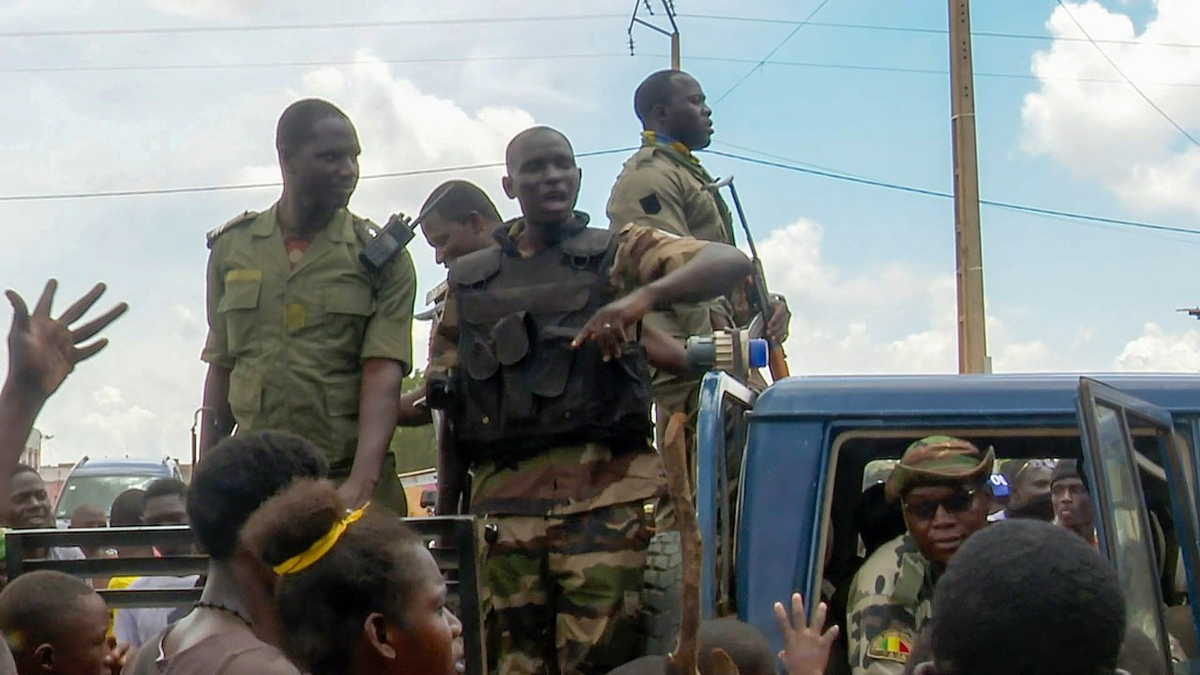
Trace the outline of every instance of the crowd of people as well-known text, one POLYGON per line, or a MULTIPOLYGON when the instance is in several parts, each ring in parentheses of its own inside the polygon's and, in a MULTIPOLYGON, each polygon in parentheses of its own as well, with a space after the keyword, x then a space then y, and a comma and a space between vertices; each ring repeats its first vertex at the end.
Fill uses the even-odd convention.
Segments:
MULTIPOLYGON (((204 575, 106 580, 107 588, 203 588, 193 607, 108 610, 92 582, 50 571, 25 572, 0 592, 1 673, 177 675, 265 673, 450 675, 465 672, 464 627, 446 605, 446 584, 428 547, 395 514, 407 512, 388 445, 396 427, 444 417, 453 436, 440 445, 438 512, 475 514, 492 532, 482 560, 483 639, 493 673, 667 672, 670 660, 637 657, 636 621, 648 543, 657 523, 646 507, 666 494, 650 413, 695 415, 697 374, 689 370, 680 340, 748 323, 750 261, 735 247, 730 213, 693 151, 709 144, 712 117, 698 81, 678 71, 651 74, 635 92, 634 109, 643 126, 642 147, 623 167, 608 205, 610 228, 589 227, 590 217, 575 209, 581 175, 566 135, 540 125, 517 134, 507 146, 502 187, 522 213, 506 223, 480 187, 454 180, 432 192, 420 215, 423 233, 449 272, 438 299, 425 388, 401 395, 401 379, 411 368, 415 271, 398 230, 385 234, 346 208, 358 180, 359 139, 348 116, 328 101, 305 98, 284 110, 275 135, 284 191, 270 210, 242 214, 208 234, 206 373, 200 459, 189 485, 165 479, 78 514, 80 524, 97 525, 96 510, 108 509, 110 525, 188 525, 209 566, 204 575)), ((885 483, 880 497, 901 509, 907 532, 873 552, 852 583, 845 626, 825 626, 829 606, 819 601, 810 622, 798 594, 775 608, 785 650, 774 655, 755 628, 727 618, 700 626, 699 672, 820 674, 843 652, 853 673, 997 673, 1114 674, 1128 628, 1117 574, 1097 552, 1086 485, 1074 465, 1026 466, 1004 479, 1008 503, 997 503, 992 455, 957 437, 933 436, 913 443, 885 483), (1057 525, 1019 517, 1046 490, 1057 525), (1081 618, 1082 627, 1045 639, 1057 617, 1081 618)), ((89 341, 127 309, 124 304, 74 329, 105 290, 100 284, 54 319, 50 311, 57 284, 51 280, 32 312, 14 291, 8 378, 0 395, 0 496, 10 528, 54 528, 45 482, 16 458, 38 412, 75 366, 103 349, 106 340, 89 341)), ((775 296, 767 336, 782 343, 789 318, 785 299, 775 296)), ((78 548, 34 552, 58 560, 85 556, 78 548)))

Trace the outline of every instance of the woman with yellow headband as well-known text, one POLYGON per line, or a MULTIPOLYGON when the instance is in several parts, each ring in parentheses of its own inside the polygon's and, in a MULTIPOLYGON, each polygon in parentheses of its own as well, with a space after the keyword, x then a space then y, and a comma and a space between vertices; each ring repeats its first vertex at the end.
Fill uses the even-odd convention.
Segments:
POLYGON ((273 594, 280 620, 283 652, 304 671, 313 675, 458 675, 464 671, 460 621, 445 607, 446 585, 433 557, 420 539, 389 510, 369 506, 349 512, 329 481, 300 481, 267 502, 250 518, 242 534, 246 546, 279 575, 273 594))

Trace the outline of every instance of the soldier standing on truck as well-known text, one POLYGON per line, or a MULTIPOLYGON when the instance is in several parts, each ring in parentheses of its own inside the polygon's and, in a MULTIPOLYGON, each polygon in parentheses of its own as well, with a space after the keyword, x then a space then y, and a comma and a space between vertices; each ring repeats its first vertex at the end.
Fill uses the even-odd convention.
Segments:
POLYGON ((986 525, 991 496, 989 480, 995 457, 991 450, 984 454, 968 441, 947 436, 929 436, 910 445, 889 478, 885 488, 888 501, 900 502, 908 532, 877 549, 861 566, 850 587, 847 628, 850 666, 854 675, 901 675, 918 634, 931 619, 931 604, 935 581, 963 542, 986 525))
POLYGON ((207 313, 209 331, 201 359, 209 364, 204 391, 205 418, 200 447, 207 449, 236 428, 241 432, 272 429, 292 432, 314 442, 330 459, 330 478, 342 481, 341 492, 348 503, 360 504, 369 499, 403 514, 408 511, 388 445, 396 425, 402 377, 412 368, 412 311, 417 281, 409 254, 401 250, 377 272, 362 263, 358 256, 373 235, 373 225, 346 209, 358 179, 359 142, 353 125, 343 111, 323 100, 305 99, 289 105, 278 122, 276 144, 284 185, 280 199, 264 213, 247 212, 208 234, 207 313))
POLYGON ((610 230, 587 228, 588 216, 574 210, 581 176, 569 141, 557 130, 536 126, 517 135, 506 149, 505 193, 519 202, 523 215, 500 234, 500 245, 460 257, 450 265, 449 288, 427 381, 429 405, 448 411, 454 421, 457 447, 472 469, 471 511, 496 528, 483 565, 484 601, 489 656, 498 659, 498 673, 604 673, 634 657, 636 616, 651 525, 642 506, 664 492, 663 467, 651 444, 649 376, 635 326, 653 306, 716 297, 746 277, 752 267, 735 248, 674 236, 636 223, 610 230))
MULTIPOLYGON (((433 210, 421 221, 421 228, 427 242, 434 250, 436 263, 447 266, 463 255, 499 244, 492 234, 504 223, 494 204, 484 191, 475 184, 460 179, 442 183, 432 191, 419 213, 425 213, 437 198, 433 210)), ((447 432, 438 435, 437 494, 434 515, 456 514, 466 485, 466 471, 453 447, 453 440, 447 432)), ((401 395, 398 426, 422 426, 432 421, 429 409, 423 402, 427 397, 425 385, 401 395)), ((429 346, 431 358, 437 347, 448 285, 444 281, 430 293, 430 300, 435 303, 429 346)))
MULTIPOLYGON (((708 147, 714 128, 703 90, 697 81, 685 72, 668 70, 653 73, 640 84, 634 95, 634 109, 643 127, 641 148, 626 162, 613 187, 606 211, 614 228, 631 222, 656 228, 680 236, 731 245, 735 242, 730 210, 716 191, 705 187, 715 181, 692 151, 708 147)), ((677 304, 647 316, 646 325, 666 332, 682 344, 689 336, 709 335, 718 330, 747 325, 753 317, 743 289, 713 300, 697 303, 677 304)), ((695 376, 681 378, 660 370, 654 375, 654 396, 657 407, 656 426, 660 445, 667 420, 677 411, 689 414, 688 447, 692 450, 698 404, 699 379, 695 376)), ((781 344, 787 337, 790 313, 782 296, 772 298, 774 312, 766 333, 781 344)))

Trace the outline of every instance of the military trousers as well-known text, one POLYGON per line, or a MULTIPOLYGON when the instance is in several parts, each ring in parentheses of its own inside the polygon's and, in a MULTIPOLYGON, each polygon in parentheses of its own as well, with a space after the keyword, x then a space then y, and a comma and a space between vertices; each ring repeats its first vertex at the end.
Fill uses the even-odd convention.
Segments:
MULTIPOLYGON (((655 406, 656 447, 661 448, 664 442, 664 436, 668 422, 675 413, 687 414, 687 422, 684 429, 687 452, 687 465, 694 498, 697 481, 697 450, 696 439, 699 405, 698 401, 700 382, 696 380, 674 381, 655 385, 653 391, 655 406)), ((728 498, 731 505, 736 504, 741 465, 741 448, 736 445, 733 436, 733 428, 737 419, 729 417, 726 424, 726 464, 729 489, 728 498)), ((659 501, 656 511, 657 526, 661 529, 670 529, 674 527, 674 510, 669 497, 663 497, 659 501)))
MULTIPOLYGON (((384 506, 403 517, 409 516, 406 495, 398 476, 395 455, 389 450, 385 455, 381 467, 378 481, 372 499, 372 504, 384 506)), ((331 461, 329 476, 330 479, 339 485, 348 479, 352 466, 353 459, 331 461)))
POLYGON ((573 675, 601 675, 635 658, 638 644, 636 627, 648 544, 652 534, 651 521, 640 500, 562 516, 487 516, 484 524, 496 526, 496 540, 487 547, 483 568, 483 605, 490 672, 502 675, 528 674, 573 675))

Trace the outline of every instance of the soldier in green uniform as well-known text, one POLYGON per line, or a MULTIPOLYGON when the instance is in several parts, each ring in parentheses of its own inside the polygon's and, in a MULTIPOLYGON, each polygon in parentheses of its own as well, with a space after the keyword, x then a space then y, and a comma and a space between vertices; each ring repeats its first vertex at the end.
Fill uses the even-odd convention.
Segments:
MULTIPOLYGON (((718 193, 705 187, 714 180, 692 151, 708 147, 713 131, 710 108, 706 105, 704 93, 696 79, 680 71, 661 71, 651 74, 636 88, 634 109, 643 126, 642 146, 625 164, 611 192, 606 211, 614 228, 631 222, 706 241, 733 244, 735 240, 730 211, 718 193)), ((660 329, 682 343, 690 336, 708 335, 717 330, 745 326, 753 319, 743 286, 720 298, 699 303, 677 304, 648 316, 645 325, 660 329)), ((660 370, 654 375, 654 396, 657 407, 656 424, 660 442, 667 420, 678 411, 690 415, 688 448, 692 447, 698 403, 698 378, 694 375, 681 378, 660 370)), ((787 338, 790 314, 781 295, 773 299, 774 314, 766 332, 780 343, 787 338)))
POLYGON ((989 479, 994 461, 994 452, 981 453, 972 443, 948 436, 929 436, 910 445, 885 485, 888 500, 901 503, 908 532, 879 548, 861 566, 850 587, 847 627, 849 662, 854 675, 901 675, 918 634, 930 620, 934 584, 949 560, 967 538, 986 525, 991 496, 989 479))
POLYGON ((329 455, 331 477, 344 481, 340 489, 349 503, 360 503, 372 498, 402 514, 408 512, 388 444, 395 428, 402 377, 412 368, 411 327, 416 275, 408 253, 400 250, 378 272, 361 263, 358 255, 373 236, 373 225, 346 209, 357 182, 360 147, 354 127, 344 113, 325 100, 305 99, 289 105, 278 122, 276 143, 284 184, 281 198, 265 213, 248 212, 210 233, 207 281, 208 338, 201 357, 209 366, 204 391, 206 418, 200 446, 208 448, 233 431, 285 430, 307 438, 329 455))
POLYGON ((462 256, 450 264, 449 288, 427 381, 430 405, 448 410, 454 421, 457 447, 472 469, 471 511, 496 527, 496 540, 488 546, 483 572, 489 651, 501 673, 604 673, 633 658, 638 602, 651 528, 642 504, 664 491, 662 462, 651 446, 649 373, 637 338, 639 320, 655 305, 715 297, 745 277, 751 266, 735 248, 670 235, 654 228, 630 224, 618 230, 588 228, 588 215, 574 211, 581 175, 568 139, 553 129, 534 127, 514 137, 507 150, 504 190, 519 202, 523 213, 500 237, 500 245, 462 256))

